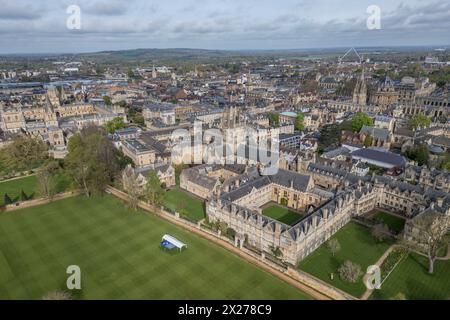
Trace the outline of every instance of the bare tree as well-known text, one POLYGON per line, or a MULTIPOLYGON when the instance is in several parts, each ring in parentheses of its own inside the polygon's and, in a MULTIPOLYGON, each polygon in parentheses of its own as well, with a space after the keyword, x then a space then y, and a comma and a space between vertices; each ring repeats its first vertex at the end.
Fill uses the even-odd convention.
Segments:
POLYGON ((389 236, 390 232, 388 226, 382 223, 378 224, 376 224, 372 229, 372 236, 376 239, 381 242, 383 241, 389 236))
POLYGON ((431 275, 434 271, 434 263, 436 259, 439 248, 443 245, 444 237, 450 226, 450 217, 448 216, 437 213, 430 213, 418 217, 412 221, 413 236, 405 242, 415 249, 426 253, 429 261, 429 272, 431 275))
POLYGON ((344 280, 351 283, 356 283, 361 275, 362 274, 361 267, 357 264, 347 260, 341 266, 338 271, 339 271, 340 277, 344 280))
POLYGON ((340 251, 341 250, 341 246, 338 240, 336 239, 330 239, 327 244, 328 248, 334 257, 336 253, 340 251))
POLYGON ((38 186, 39 191, 41 195, 45 197, 52 198, 55 194, 57 192, 56 188, 55 173, 60 169, 59 164, 55 161, 51 161, 44 165, 41 169, 37 174, 38 186))
POLYGON ((135 210, 137 210, 140 198, 143 194, 143 186, 139 178, 139 174, 135 172, 135 171, 130 164, 122 171, 122 182, 124 190, 126 191, 129 197, 130 201, 130 206, 135 210))

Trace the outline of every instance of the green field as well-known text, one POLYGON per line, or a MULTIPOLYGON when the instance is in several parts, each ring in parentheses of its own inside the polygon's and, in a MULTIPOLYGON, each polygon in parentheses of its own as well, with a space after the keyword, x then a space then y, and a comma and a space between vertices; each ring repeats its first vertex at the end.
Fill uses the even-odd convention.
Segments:
POLYGON ((286 224, 288 225, 292 225, 299 221, 304 215, 301 214, 288 208, 275 204, 263 209, 262 214, 266 216, 286 224))
POLYGON ((340 279, 338 271, 339 267, 347 260, 349 260, 360 265, 362 273, 365 273, 368 266, 376 263, 379 259, 392 243, 390 241, 378 242, 372 237, 370 229, 364 227, 352 222, 350 222, 332 237, 337 239, 341 246, 341 250, 333 257, 326 243, 321 246, 313 253, 300 263, 299 268, 311 274, 356 297, 362 296, 366 289, 361 277, 357 283, 350 283, 340 279), (331 273, 335 274, 333 280, 331 280, 331 273))
POLYGON ((173 211, 176 211, 196 221, 199 221, 205 218, 206 214, 205 211, 204 202, 198 198, 183 191, 177 188, 175 188, 165 192, 163 200, 163 205, 173 211))
POLYGON ((111 196, 87 198, 80 196, 36 207, 24 209, 11 213, 1 213, 0 221, 0 299, 39 299, 48 292, 64 288, 67 279, 66 268, 70 265, 77 265, 81 268, 82 290, 74 297, 82 299, 309 299, 306 294, 200 237, 185 231, 153 215, 128 209, 119 201, 111 196), (161 236, 165 234, 171 234, 187 244, 188 248, 181 253, 171 254, 160 249, 161 236))
POLYGON ((376 221, 382 222, 382 223, 386 224, 389 228, 397 233, 399 233, 403 231, 405 224, 405 220, 401 218, 392 215, 384 212, 379 212, 375 214, 374 214, 372 218, 376 221))
MULTIPOLYGON (((33 175, 22 178, 6 181, 4 182, 0 182, 0 205, 4 205, 4 196, 6 192, 8 195, 14 202, 20 200, 21 190, 29 197, 33 198, 37 198, 40 196, 38 188, 38 181, 37 176, 33 175)), ((67 175, 63 174, 58 174, 56 177, 56 190, 58 193, 69 189, 71 184, 71 180, 67 175)))
POLYGON ((446 300, 450 299, 450 261, 435 261, 434 274, 430 275, 428 272, 428 259, 412 252, 409 257, 400 263, 382 286, 380 290, 375 290, 370 299, 392 299, 398 296, 399 293, 403 294, 407 299, 416 300, 430 299, 437 300, 446 300))

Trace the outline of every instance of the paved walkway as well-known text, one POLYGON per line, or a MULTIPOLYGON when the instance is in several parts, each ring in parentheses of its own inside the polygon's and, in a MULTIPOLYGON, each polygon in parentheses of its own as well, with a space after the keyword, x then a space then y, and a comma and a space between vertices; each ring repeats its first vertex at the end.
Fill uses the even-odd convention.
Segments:
MULTIPOLYGON (((330 300, 332 299, 319 291, 296 280, 282 272, 269 266, 260 260, 248 254, 227 242, 208 233, 200 229, 187 224, 178 220, 168 214, 164 214, 161 210, 141 201, 139 207, 150 213, 154 214, 165 220, 166 220, 200 236, 216 244, 221 246, 229 251, 275 276, 297 288, 317 300, 330 300)), ((111 187, 107 187, 107 191, 122 200, 129 201, 128 194, 111 187)))
MULTIPOLYGON (((382 255, 376 263, 375 265, 377 265, 378 267, 382 267, 381 266, 385 260, 389 255, 389 254, 398 246, 394 244, 382 255)), ((367 300, 373 292, 375 290, 371 289, 367 289, 366 291, 361 298, 361 300, 367 300)), ((367 278, 367 274, 363 277, 364 284, 367 278)))

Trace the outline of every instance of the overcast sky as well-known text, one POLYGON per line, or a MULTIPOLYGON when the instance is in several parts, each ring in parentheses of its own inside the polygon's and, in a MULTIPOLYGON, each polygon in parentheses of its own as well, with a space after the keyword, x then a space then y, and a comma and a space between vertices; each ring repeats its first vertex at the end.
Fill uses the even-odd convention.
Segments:
POLYGON ((29 0, 0 0, 0 53, 90 52, 95 51, 140 48, 181 48, 230 49, 276 49, 408 45, 450 45, 450 0, 243 0, 29 0), (81 8, 81 30, 70 30, 66 27, 67 7, 75 4, 81 8), (368 30, 366 23, 369 15, 366 11, 371 4, 381 7, 381 30, 368 30))

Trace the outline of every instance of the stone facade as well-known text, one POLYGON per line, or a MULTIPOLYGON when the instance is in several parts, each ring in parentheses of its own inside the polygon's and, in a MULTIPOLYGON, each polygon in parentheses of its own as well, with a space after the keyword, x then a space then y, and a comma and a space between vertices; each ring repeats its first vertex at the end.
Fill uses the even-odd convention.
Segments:
MULTIPOLYGON (((390 178, 377 176, 367 177, 359 177, 345 171, 322 166, 321 170, 310 168, 312 176, 300 175, 296 177, 304 182, 300 186, 297 182, 293 182, 291 187, 288 179, 273 176, 254 178, 237 185, 230 191, 224 190, 219 196, 213 197, 207 204, 207 214, 210 221, 217 222, 223 222, 236 231, 238 241, 237 245, 242 245, 243 238, 248 245, 269 253, 275 248, 279 248, 282 253, 281 259, 295 265, 311 253, 345 225, 353 218, 369 212, 377 208, 399 213, 409 219, 413 218, 436 203, 444 211, 450 213, 450 195, 445 192, 397 181, 390 178), (289 206, 315 204, 309 207, 307 216, 292 227, 262 215, 261 211, 258 207, 270 201, 278 201, 279 197, 285 195, 284 191, 288 191, 289 206), (328 188, 335 187, 334 193, 324 191, 320 199, 320 192, 315 186, 322 176, 332 183, 328 188), (320 200, 314 204, 312 194, 318 195, 320 200), (293 201, 296 194, 297 202, 293 201), (282 188, 277 184, 281 182, 282 188), (330 199, 326 197, 331 194, 330 199)), ((295 172, 288 175, 295 176, 295 172)))

